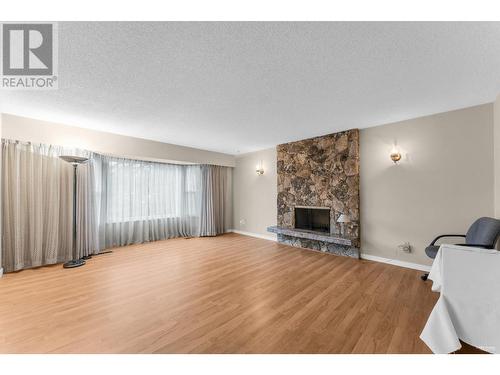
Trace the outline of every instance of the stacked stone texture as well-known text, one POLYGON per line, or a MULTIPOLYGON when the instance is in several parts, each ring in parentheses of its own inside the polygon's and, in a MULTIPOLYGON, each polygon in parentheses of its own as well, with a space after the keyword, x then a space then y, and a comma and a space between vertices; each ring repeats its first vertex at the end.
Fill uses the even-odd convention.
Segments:
MULTIPOLYGON (((352 238, 354 243, 359 243, 359 132, 357 129, 341 132, 285 144, 277 146, 278 201, 278 213, 277 222, 279 227, 294 228, 294 206, 306 206, 329 207, 331 216, 332 234, 340 234, 340 224, 335 222, 341 213, 348 215, 350 221, 346 226, 346 236, 352 238)), ((306 247, 318 249, 307 241, 302 241, 306 247)), ((294 240, 294 246, 301 245, 294 240)))

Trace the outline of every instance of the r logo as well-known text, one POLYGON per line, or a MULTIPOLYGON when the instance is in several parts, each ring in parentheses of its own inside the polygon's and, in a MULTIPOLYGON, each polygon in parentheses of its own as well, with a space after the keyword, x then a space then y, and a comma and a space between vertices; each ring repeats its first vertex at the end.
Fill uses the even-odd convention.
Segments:
POLYGON ((52 76, 54 68, 54 55, 53 28, 53 24, 3 24, 2 34, 3 56, 2 64, 3 68, 2 74, 5 76, 52 76))

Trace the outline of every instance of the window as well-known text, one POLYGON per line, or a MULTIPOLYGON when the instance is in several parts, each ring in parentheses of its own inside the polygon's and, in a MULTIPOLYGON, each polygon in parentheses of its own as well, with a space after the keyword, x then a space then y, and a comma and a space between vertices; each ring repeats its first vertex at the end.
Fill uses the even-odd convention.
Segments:
POLYGON ((113 158, 106 161, 105 171, 107 195, 107 209, 106 222, 111 223, 165 219, 180 219, 188 217, 200 217, 201 191, 201 171, 200 166, 191 166, 144 162, 134 160, 120 159, 113 158))

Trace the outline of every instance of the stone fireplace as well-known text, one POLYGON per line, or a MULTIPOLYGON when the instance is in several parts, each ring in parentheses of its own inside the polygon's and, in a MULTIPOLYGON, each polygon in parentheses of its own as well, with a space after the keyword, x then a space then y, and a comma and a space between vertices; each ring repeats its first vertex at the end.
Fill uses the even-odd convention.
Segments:
POLYGON ((346 256, 359 257, 359 131, 355 129, 277 146, 278 197, 277 202, 277 227, 271 227, 270 231, 278 233, 278 241, 292 245, 346 256), (348 222, 342 224, 337 222, 341 214, 348 218, 348 222), (340 226, 344 225, 343 235, 340 226))

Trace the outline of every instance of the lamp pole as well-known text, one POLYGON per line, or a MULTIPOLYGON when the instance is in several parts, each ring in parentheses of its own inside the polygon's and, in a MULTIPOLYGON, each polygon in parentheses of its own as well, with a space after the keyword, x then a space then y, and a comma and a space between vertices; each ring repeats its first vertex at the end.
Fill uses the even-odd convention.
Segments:
POLYGON ((72 247, 73 255, 73 259, 63 264, 63 268, 73 268, 82 266, 86 263, 84 259, 79 259, 77 253, 77 244, 76 246, 77 236, 76 218, 77 212, 77 166, 85 163, 89 160, 85 157, 69 156, 64 155, 59 158, 71 164, 72 164, 74 172, 73 181, 73 249, 72 247))

